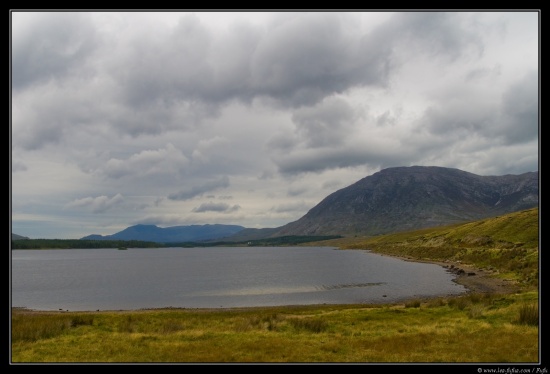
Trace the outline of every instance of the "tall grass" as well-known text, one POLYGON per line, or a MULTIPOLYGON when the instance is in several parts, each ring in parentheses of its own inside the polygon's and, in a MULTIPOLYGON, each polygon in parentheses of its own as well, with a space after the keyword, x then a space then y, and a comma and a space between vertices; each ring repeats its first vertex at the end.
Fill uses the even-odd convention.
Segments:
POLYGON ((539 326, 539 310, 538 303, 523 303, 520 308, 518 317, 516 323, 521 324, 535 326, 539 326))
POLYGON ((20 314, 16 312, 12 317, 12 326, 11 337, 13 342, 22 341, 27 341, 31 342, 43 339, 53 338, 60 335, 73 328, 83 325, 93 325, 93 316, 74 314, 67 315, 59 314, 54 315, 32 314, 20 314))
POLYGON ((490 295, 474 294, 416 301, 411 304, 401 303, 378 305, 336 305, 251 308, 220 310, 193 310, 179 309, 81 313, 73 312, 33 312, 17 310, 12 311, 12 362, 305 362, 538 362, 538 292, 527 292, 519 294, 490 295))

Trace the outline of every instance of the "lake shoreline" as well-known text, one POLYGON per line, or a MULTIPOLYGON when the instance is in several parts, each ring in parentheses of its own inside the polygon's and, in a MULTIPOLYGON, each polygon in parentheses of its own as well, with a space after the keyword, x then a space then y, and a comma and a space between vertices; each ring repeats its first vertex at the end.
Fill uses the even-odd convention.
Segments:
POLYGON ((416 259, 411 257, 391 255, 377 252, 371 252, 380 255, 400 259, 406 261, 422 263, 428 263, 438 265, 445 268, 456 275, 454 282, 465 287, 468 293, 505 293, 505 294, 518 292, 519 288, 516 283, 508 280, 495 277, 493 272, 484 269, 480 269, 470 265, 448 260, 442 261, 437 261, 416 259))

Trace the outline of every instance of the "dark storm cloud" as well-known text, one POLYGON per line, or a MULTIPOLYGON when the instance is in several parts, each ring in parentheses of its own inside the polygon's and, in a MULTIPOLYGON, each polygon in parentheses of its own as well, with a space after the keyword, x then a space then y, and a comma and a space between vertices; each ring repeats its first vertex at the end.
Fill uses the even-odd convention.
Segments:
POLYGON ((333 169, 350 167, 362 165, 368 165, 377 166, 383 168, 398 165, 408 165, 410 160, 408 153, 403 149, 398 149, 373 150, 366 148, 356 148, 347 148, 327 149, 311 151, 311 150, 295 152, 291 154, 281 156, 274 160, 278 167, 280 172, 284 174, 297 174, 309 172, 320 172, 329 169, 333 169))
POLYGON ((309 205, 303 202, 296 202, 298 203, 282 204, 278 205, 271 208, 270 211, 277 213, 299 212, 307 212, 310 208, 311 210, 311 205, 309 205))
MULTIPOLYGON (((52 107, 83 108, 78 115, 67 109, 47 114, 48 110, 38 102, 27 103, 35 108, 19 144, 29 149, 39 149, 45 142, 53 142, 66 135, 57 124, 66 123, 72 126, 89 126, 99 121, 122 133, 136 137, 142 134, 160 134, 168 130, 192 128, 206 118, 220 115, 222 106, 234 100, 249 103, 255 98, 263 98, 279 107, 314 106, 326 98, 360 86, 386 87, 393 71, 408 58, 407 54, 399 55, 394 52, 396 46, 409 46, 411 54, 418 45, 430 53, 457 56, 475 40, 453 14, 437 13, 398 13, 372 31, 361 34, 357 13, 314 12, 293 14, 278 14, 278 21, 264 27, 241 22, 234 24, 222 34, 212 33, 196 14, 182 14, 177 24, 172 27, 158 21, 140 27, 129 13, 127 28, 113 35, 93 28, 87 13, 38 13, 35 23, 13 41, 14 87, 26 88, 32 83, 44 83, 55 77, 56 82, 72 78, 70 85, 56 85, 44 90, 52 107)), ((294 117, 306 134, 314 129, 313 120, 297 111, 294 117)), ((327 142, 322 137, 329 134, 324 130, 311 140, 312 145, 327 142)), ((328 122, 319 117, 316 123, 328 122)))
POLYGON ((267 148, 278 153, 287 154, 294 151, 297 147, 314 148, 330 148, 345 147, 345 142, 354 133, 358 126, 356 121, 361 118, 363 114, 355 109, 343 99, 335 97, 331 97, 326 99, 314 106, 298 108, 294 111, 291 118, 295 127, 294 134, 289 133, 276 135, 267 141, 267 148))
POLYGON ((356 32, 352 34, 348 32, 355 20, 353 14, 335 13, 309 13, 290 18, 269 30, 261 40, 252 58, 252 86, 258 94, 273 98, 289 106, 311 105, 332 94, 345 91, 351 87, 363 85, 385 85, 387 76, 385 69, 389 50, 380 44, 372 43, 362 44, 361 35, 356 32))
POLYGON ((188 200, 214 190, 222 188, 227 188, 230 184, 228 176, 224 176, 219 179, 211 181, 183 189, 176 193, 171 194, 167 197, 171 200, 188 200))
POLYGON ((119 52, 120 61, 112 65, 111 76, 118 82, 128 106, 137 107, 164 104, 169 106, 181 101, 218 104, 237 99, 248 102, 255 97, 272 98, 274 103, 295 107, 306 104, 311 105, 336 92, 342 92, 351 87, 363 85, 384 85, 387 77, 387 60, 390 49, 378 43, 364 43, 357 31, 349 33, 350 21, 356 15, 340 13, 310 13, 291 17, 264 31, 258 27, 245 24, 233 25, 224 36, 212 35, 196 15, 183 15, 174 30, 163 30, 163 26, 159 24, 162 36, 139 35, 119 52))
MULTIPOLYGON (((95 31, 89 17, 86 13, 73 13, 54 12, 50 13, 41 13, 32 19, 31 25, 24 31, 13 36, 12 45, 12 85, 15 90, 22 89, 36 83, 43 83, 51 79, 59 79, 71 74, 81 74, 85 73, 84 67, 87 59, 97 45, 95 31)), ((11 15, 15 18, 21 15, 15 13, 11 15)))
POLYGON ((240 209, 240 205, 235 205, 231 206, 227 204, 223 203, 220 203, 211 202, 207 203, 204 203, 200 205, 200 206, 193 209, 192 208, 192 212, 199 213, 212 211, 213 212, 217 212, 228 213, 236 211, 240 209))
POLYGON ((171 30, 161 23, 157 24, 157 33, 153 34, 144 33, 134 35, 131 39, 123 41, 128 45, 121 45, 122 50, 119 52, 118 59, 111 68, 110 74, 119 84, 125 99, 130 106, 137 107, 152 105, 161 102, 169 105, 182 100, 208 100, 208 93, 213 87, 214 72, 207 60, 212 37, 196 15, 183 15, 175 28, 171 30))

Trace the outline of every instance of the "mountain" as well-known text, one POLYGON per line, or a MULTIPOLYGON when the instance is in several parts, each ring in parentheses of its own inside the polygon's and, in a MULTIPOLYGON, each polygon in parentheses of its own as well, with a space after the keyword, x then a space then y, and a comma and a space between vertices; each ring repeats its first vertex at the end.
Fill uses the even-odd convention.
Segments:
POLYGON ((241 242, 258 240, 275 237, 273 236, 280 228, 246 228, 241 231, 224 239, 225 240, 233 242, 241 242))
POLYGON ((13 240, 17 240, 30 239, 27 237, 16 234, 12 233, 11 236, 12 242, 13 240))
POLYGON ((203 241, 223 238, 235 234, 245 228, 237 225, 207 224, 205 225, 200 225, 178 226, 163 228, 158 227, 154 225, 138 225, 132 226, 112 235, 91 235, 81 238, 81 240, 135 240, 157 242, 163 243, 182 242, 203 241))
POLYGON ((300 235, 375 235, 431 227, 476 220, 536 207, 539 202, 539 172, 528 172, 520 175, 482 176, 452 168, 413 166, 384 169, 328 196, 301 218, 279 228, 271 236, 300 235))

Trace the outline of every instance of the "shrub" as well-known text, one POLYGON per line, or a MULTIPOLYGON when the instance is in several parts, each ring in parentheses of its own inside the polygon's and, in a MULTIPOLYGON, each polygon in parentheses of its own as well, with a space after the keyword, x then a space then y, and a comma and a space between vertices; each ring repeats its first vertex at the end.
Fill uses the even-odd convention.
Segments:
POLYGON ((319 333, 324 331, 328 328, 328 323, 321 319, 318 318, 314 319, 291 319, 290 322, 293 327, 298 330, 303 330, 315 333, 319 333))
POLYGON ((456 308, 460 310, 464 310, 471 302, 464 297, 456 297, 458 298, 453 298, 449 300, 449 306, 455 307, 456 308))
POLYGON ((483 316, 484 307, 482 305, 478 304, 475 304, 471 306, 468 312, 468 317, 472 319, 474 319, 479 318, 483 316))
POLYGON ((421 301, 417 299, 413 300, 411 300, 406 302, 405 304, 405 308, 416 308, 420 307, 421 303, 421 301))

